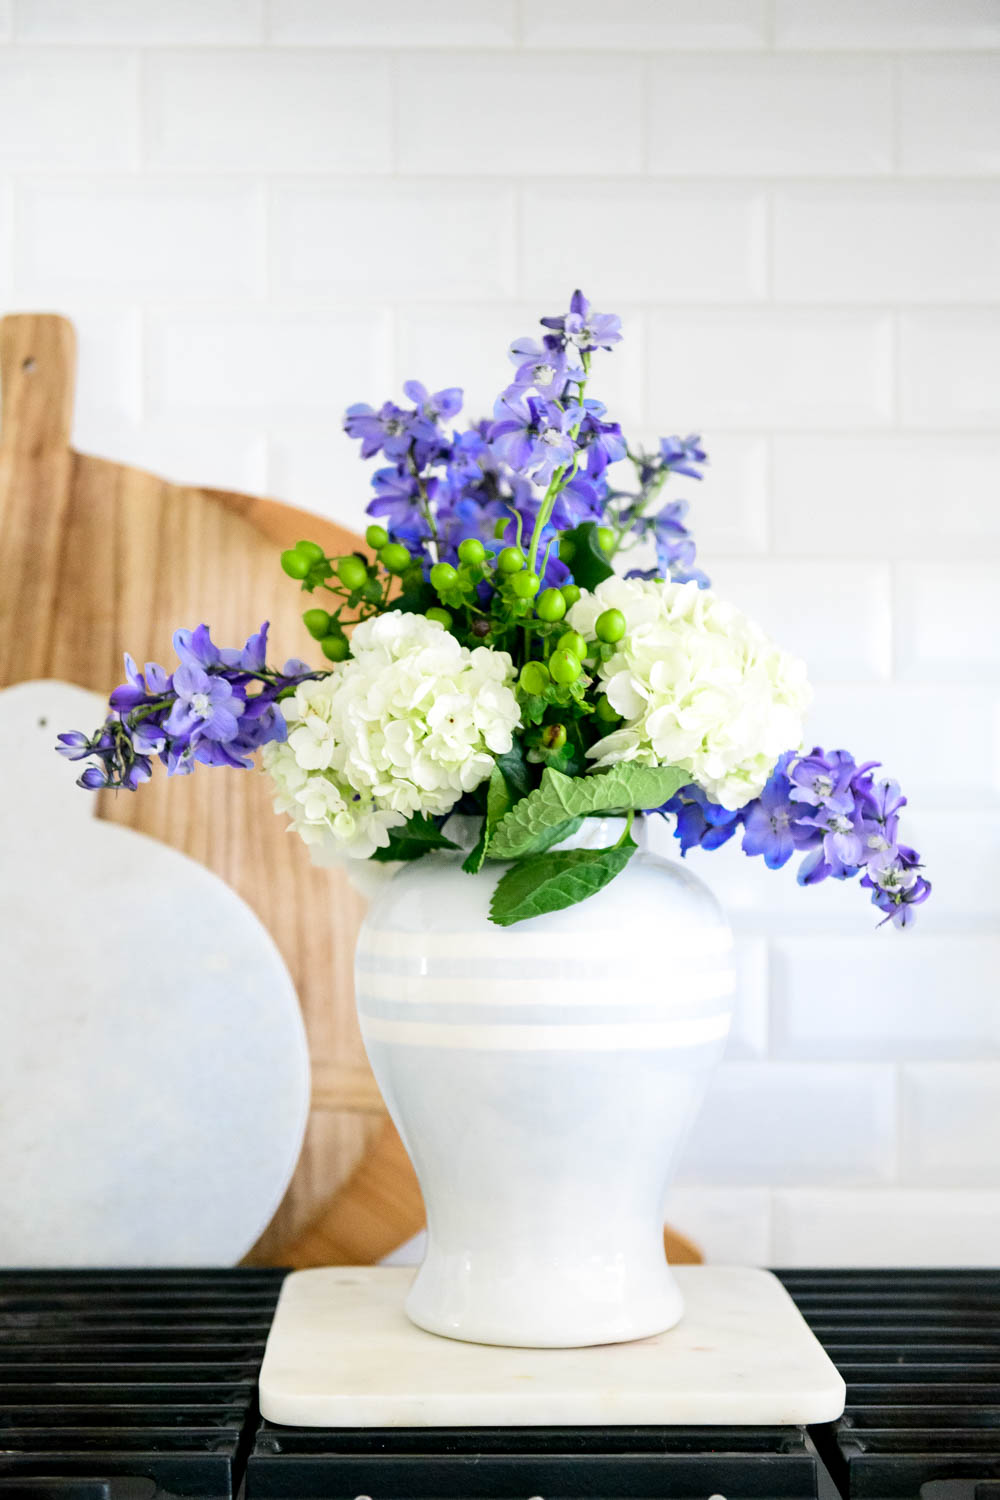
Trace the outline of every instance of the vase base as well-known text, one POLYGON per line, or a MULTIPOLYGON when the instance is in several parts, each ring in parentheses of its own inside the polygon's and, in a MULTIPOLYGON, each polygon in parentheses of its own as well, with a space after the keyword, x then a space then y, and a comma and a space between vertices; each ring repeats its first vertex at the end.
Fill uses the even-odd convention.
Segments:
POLYGON ((260 1412, 271 1422, 292 1426, 367 1427, 662 1425, 799 1425, 836 1420, 844 1408, 844 1382, 781 1285, 769 1272, 744 1268, 692 1266, 674 1270, 687 1311, 677 1327, 633 1342, 572 1349, 502 1348, 434 1336, 412 1325, 403 1308, 412 1273, 408 1268, 344 1267, 293 1272, 284 1283, 260 1374, 260 1412))
POLYGON ((566 1288, 535 1288, 529 1299, 522 1284, 505 1296, 501 1288, 494 1286, 486 1296, 462 1296, 461 1277, 428 1278, 429 1264, 424 1262, 405 1300, 405 1313, 416 1326, 430 1334, 460 1342, 507 1348, 546 1349, 571 1349, 636 1341, 667 1332, 679 1323, 684 1314, 684 1303, 670 1270, 662 1264, 646 1296, 634 1296, 628 1306, 617 1305, 583 1316, 584 1297, 567 1296, 566 1288))

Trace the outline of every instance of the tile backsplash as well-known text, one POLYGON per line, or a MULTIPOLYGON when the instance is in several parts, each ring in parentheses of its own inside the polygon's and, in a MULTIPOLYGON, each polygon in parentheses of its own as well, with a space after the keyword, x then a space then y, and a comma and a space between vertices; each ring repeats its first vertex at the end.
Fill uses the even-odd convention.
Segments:
POLYGON ((689 1145, 667 1213, 716 1259, 782 1263, 994 1263, 1000 1256, 1000 2, 992 0, 490 0, 87 0, 0 0, 0 308, 60 310, 76 322, 81 343, 77 445, 191 481, 265 491, 359 526, 366 477, 338 426, 346 402, 383 399, 407 377, 465 385, 476 415, 506 379, 505 345, 582 285, 600 306, 623 312, 628 342, 598 364, 597 390, 638 436, 701 430, 714 463, 703 485, 682 482, 704 564, 721 589, 809 660, 818 695, 810 732, 884 761, 912 796, 910 827, 937 889, 913 934, 877 931, 863 892, 847 886, 804 890, 730 848, 691 860, 729 907, 737 931, 741 997, 731 1049, 689 1145))

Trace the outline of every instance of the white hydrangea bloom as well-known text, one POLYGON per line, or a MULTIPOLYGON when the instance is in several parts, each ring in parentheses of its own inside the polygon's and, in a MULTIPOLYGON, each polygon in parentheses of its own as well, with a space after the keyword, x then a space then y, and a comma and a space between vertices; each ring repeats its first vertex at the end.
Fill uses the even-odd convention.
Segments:
POLYGON ((414 813, 443 814, 490 775, 496 755, 509 751, 521 716, 511 685, 515 674, 510 655, 480 647, 469 651, 438 623, 419 615, 389 612, 358 625, 352 638, 353 659, 328 679, 302 684, 284 705, 289 731, 287 744, 268 748, 264 764, 276 781, 279 810, 291 813, 294 826, 316 850, 340 851, 362 858, 388 843, 388 831, 414 813))
POLYGON ((610 658, 598 668, 602 687, 625 724, 593 746, 588 753, 600 768, 624 760, 682 766, 711 799, 734 811, 760 793, 779 755, 801 743, 803 714, 811 698, 804 662, 776 647, 753 621, 697 584, 614 577, 580 598, 568 614, 570 626, 591 640, 598 615, 612 607, 622 611, 628 630, 610 658))

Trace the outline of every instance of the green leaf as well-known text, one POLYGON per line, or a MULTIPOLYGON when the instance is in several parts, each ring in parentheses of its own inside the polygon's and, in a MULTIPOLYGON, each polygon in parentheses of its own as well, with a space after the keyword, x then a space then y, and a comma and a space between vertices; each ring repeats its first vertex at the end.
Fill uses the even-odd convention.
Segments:
POLYGON ((594 590, 600 582, 612 575, 614 570, 598 540, 598 527, 596 522, 591 521, 582 523, 566 534, 571 540, 573 548, 572 558, 569 564, 575 582, 581 589, 594 590))
POLYGON ((526 796, 531 791, 531 782, 525 761, 524 754, 519 741, 514 740, 511 750, 497 757, 497 765, 503 775, 514 801, 526 796))
POLYGON ((385 862, 414 860, 435 849, 456 849, 456 845, 446 838, 434 822, 423 814, 412 814, 405 824, 389 830, 389 846, 376 850, 371 857, 374 861, 385 862))
POLYGON ((496 925, 507 926, 543 914, 564 909, 588 898, 608 884, 625 868, 637 847, 631 837, 626 837, 623 842, 605 849, 579 849, 545 853, 517 862, 499 881, 491 900, 490 917, 496 925))
POLYGON ((484 861, 489 841, 496 827, 510 809, 513 801, 507 782, 499 766, 495 765, 491 773, 487 791, 487 803, 479 840, 464 862, 462 867, 467 873, 474 874, 480 870, 484 861))
MULTIPOLYGON (((675 767, 653 767, 627 762, 612 767, 606 771, 583 777, 569 777, 552 768, 546 768, 539 786, 515 805, 498 826, 490 842, 488 852, 492 859, 512 860, 537 850, 539 839, 549 830, 586 815, 633 809, 642 810, 658 807, 690 780, 690 773, 675 767)), ((553 842, 569 835, 561 834, 553 842)))

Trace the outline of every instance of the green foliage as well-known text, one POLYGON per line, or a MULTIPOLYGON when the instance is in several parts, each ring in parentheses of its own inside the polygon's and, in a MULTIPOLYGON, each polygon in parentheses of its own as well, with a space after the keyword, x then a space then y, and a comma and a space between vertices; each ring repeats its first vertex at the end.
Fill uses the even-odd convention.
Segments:
POLYGON ((538 847, 537 842, 549 830, 577 817, 632 809, 643 810, 660 806, 690 779, 688 773, 675 767, 651 767, 629 761, 592 776, 569 777, 552 768, 547 768, 538 787, 515 805, 498 826, 488 848, 489 857, 495 859, 518 859, 538 847))
POLYGON ((456 845, 445 837, 434 821, 422 814, 417 813, 412 815, 405 824, 389 830, 389 846, 377 849, 371 857, 374 861, 385 862, 414 860, 434 849, 455 849, 456 845))
POLYGON ((510 809, 513 802, 512 794, 501 769, 495 765, 492 771, 488 785, 486 807, 479 839, 471 852, 463 863, 463 868, 467 873, 474 874, 480 870, 484 861, 488 844, 496 827, 510 809))
MULTIPOLYGON (((612 575, 614 570, 601 544, 596 523, 591 521, 582 523, 572 530, 561 534, 569 541, 570 564, 575 584, 584 590, 594 590, 600 582, 612 575)), ((559 554, 563 555, 562 543, 559 554)))
POLYGON ((489 918, 498 925, 509 926, 527 919, 566 908, 588 898, 607 885, 623 870, 637 849, 634 842, 628 834, 620 843, 605 849, 577 849, 544 853, 518 861, 498 882, 491 901, 489 918))

